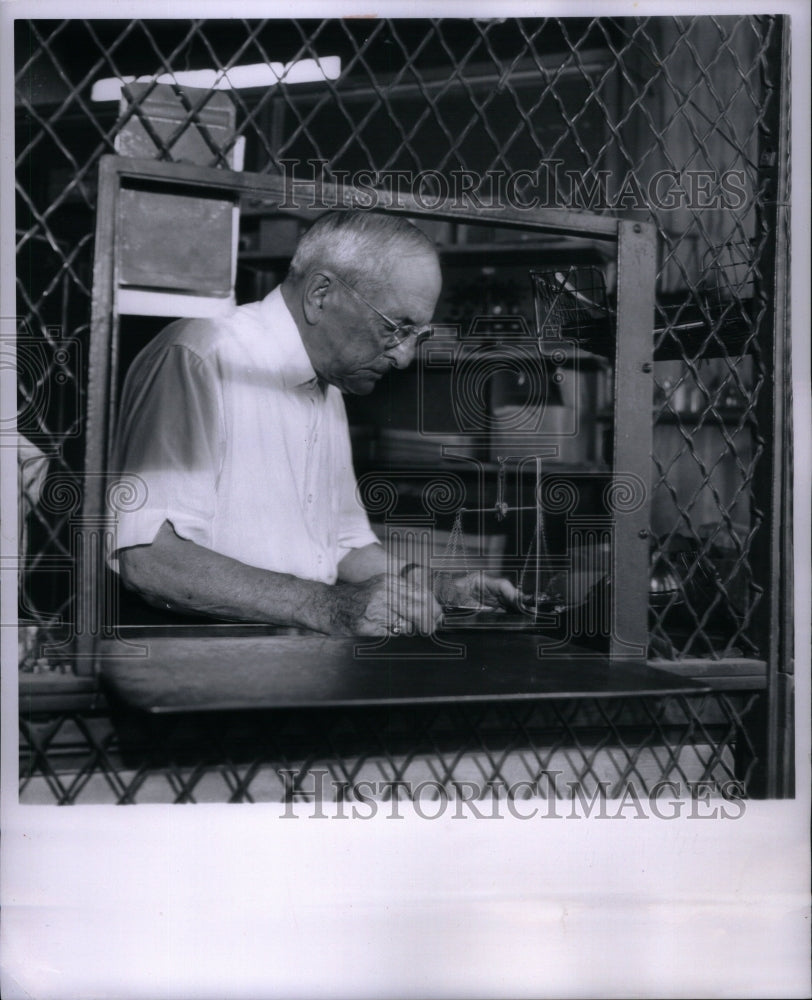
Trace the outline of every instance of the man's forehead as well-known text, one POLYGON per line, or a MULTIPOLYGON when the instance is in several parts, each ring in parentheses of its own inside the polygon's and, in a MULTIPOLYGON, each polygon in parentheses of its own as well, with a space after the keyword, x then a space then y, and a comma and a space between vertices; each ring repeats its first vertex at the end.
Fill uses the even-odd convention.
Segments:
POLYGON ((387 257, 382 270, 386 279, 393 283, 414 282, 423 287, 429 288, 440 285, 442 279, 438 255, 430 248, 423 249, 407 246, 390 253, 387 257))
POLYGON ((408 318, 413 321, 422 322, 428 321, 433 313, 441 288, 441 276, 438 262, 429 255, 424 254, 401 258, 392 269, 388 283, 388 305, 390 314, 399 319, 408 318))

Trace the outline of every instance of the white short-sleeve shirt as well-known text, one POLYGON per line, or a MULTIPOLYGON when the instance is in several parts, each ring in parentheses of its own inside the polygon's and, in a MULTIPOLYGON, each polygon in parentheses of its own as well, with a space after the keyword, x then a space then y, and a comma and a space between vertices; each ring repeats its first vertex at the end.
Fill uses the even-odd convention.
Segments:
POLYGON ((328 583, 336 582, 338 563, 351 550, 377 541, 357 496, 346 413, 340 390, 318 381, 294 322, 278 288, 262 301, 239 307, 229 316, 212 320, 181 320, 170 325, 139 354, 129 370, 122 394, 112 468, 114 475, 137 475, 146 486, 146 500, 137 509, 113 511, 116 550, 152 542, 164 521, 170 521, 179 536, 250 565, 328 583))

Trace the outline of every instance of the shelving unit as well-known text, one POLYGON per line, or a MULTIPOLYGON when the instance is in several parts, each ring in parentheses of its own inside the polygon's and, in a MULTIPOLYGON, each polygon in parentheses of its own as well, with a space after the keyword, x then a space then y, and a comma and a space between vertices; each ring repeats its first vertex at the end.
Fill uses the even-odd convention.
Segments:
MULTIPOLYGON (((415 216, 413 221, 430 235, 441 232, 446 238, 435 243, 445 271, 445 285, 436 318, 438 328, 460 321, 460 310, 452 304, 458 289, 467 281, 483 285, 489 278, 498 285, 501 272, 507 268, 515 285, 516 268, 524 277, 522 316, 506 316, 504 303, 499 305, 488 321, 489 330, 484 330, 485 316, 478 317, 479 329, 470 328, 463 318, 460 337, 454 348, 458 362, 493 349, 503 361, 511 352, 513 326, 526 332, 532 349, 554 371, 564 352, 567 366, 576 363, 583 369, 593 370, 606 365, 606 358, 568 342, 555 345, 555 350, 533 336, 531 288, 527 273, 530 268, 581 265, 610 267, 614 260, 610 245, 601 240, 525 233, 494 227, 435 222, 428 216, 415 216), (486 270, 488 274, 476 283, 477 274, 486 270)), ((355 457, 357 473, 385 470, 401 475, 413 468, 421 470, 434 467, 471 477, 469 463, 442 454, 443 445, 448 443, 441 434, 429 434, 423 439, 404 447, 408 455, 399 457, 397 443, 356 438, 355 457)), ((291 246, 280 252, 269 245, 263 247, 262 225, 267 222, 278 223, 284 243, 292 239, 291 216, 267 206, 253 206, 241 212, 241 247, 238 261, 248 273, 255 267, 254 298, 269 291, 262 280, 279 281, 289 262, 291 246)), ((608 467, 602 460, 572 462, 553 458, 548 466, 558 474, 605 471, 608 467)), ((482 475, 494 475, 499 466, 482 441, 471 456, 482 475)), ((380 429, 380 413, 375 410, 384 408, 383 387, 369 405, 373 417, 367 423, 380 429)), ((293 214, 303 228, 313 217, 302 211, 293 214)), ((600 446, 590 444, 588 452, 601 451, 600 446)), ((482 307, 487 313, 488 303, 483 300, 482 307)))

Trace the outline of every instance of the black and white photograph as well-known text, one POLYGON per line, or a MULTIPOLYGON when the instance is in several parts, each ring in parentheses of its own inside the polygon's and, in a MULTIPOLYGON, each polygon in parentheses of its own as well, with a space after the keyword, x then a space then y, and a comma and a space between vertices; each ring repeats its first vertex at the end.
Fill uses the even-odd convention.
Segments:
POLYGON ((806 996, 809 992, 809 100, 809 14, 796 5, 697 8, 647 4, 329 7, 3 3, 2 116, 3 812, 3 995, 17 998, 806 996))

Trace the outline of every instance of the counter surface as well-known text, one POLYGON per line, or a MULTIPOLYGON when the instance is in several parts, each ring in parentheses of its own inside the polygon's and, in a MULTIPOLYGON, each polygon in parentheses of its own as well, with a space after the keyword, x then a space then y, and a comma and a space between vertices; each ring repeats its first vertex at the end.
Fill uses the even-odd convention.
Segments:
POLYGON ((101 681, 110 696, 134 708, 151 713, 170 713, 319 706, 538 699, 603 698, 696 694, 708 691, 709 687, 632 660, 613 661, 574 647, 552 650, 538 634, 484 632, 446 633, 437 638, 391 637, 383 640, 313 636, 161 636, 106 643, 101 650, 101 681))

